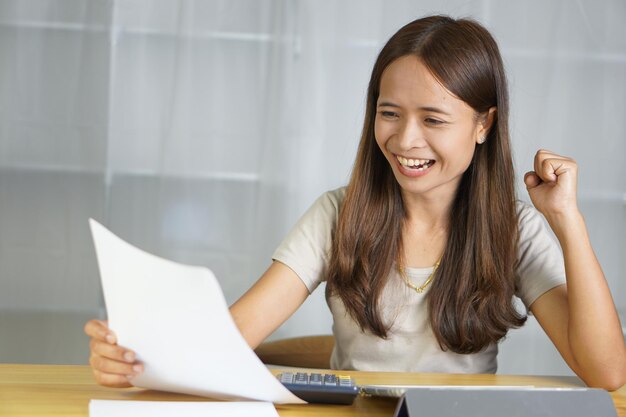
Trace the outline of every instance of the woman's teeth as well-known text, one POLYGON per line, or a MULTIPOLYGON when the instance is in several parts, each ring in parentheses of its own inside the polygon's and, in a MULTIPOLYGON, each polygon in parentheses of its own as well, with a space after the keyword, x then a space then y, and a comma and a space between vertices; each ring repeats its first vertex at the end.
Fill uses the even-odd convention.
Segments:
POLYGON ((400 156, 396 156, 401 165, 407 168, 415 170, 420 171, 424 170, 430 167, 435 161, 426 159, 408 159, 400 156))

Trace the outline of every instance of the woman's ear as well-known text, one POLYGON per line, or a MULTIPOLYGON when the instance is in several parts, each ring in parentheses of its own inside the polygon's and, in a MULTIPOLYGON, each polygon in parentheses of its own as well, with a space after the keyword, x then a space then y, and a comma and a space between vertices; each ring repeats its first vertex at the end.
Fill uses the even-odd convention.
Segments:
POLYGON ((497 110, 497 107, 491 107, 488 111, 480 115, 478 119, 477 128, 476 143, 481 144, 485 142, 488 134, 493 124, 497 110))

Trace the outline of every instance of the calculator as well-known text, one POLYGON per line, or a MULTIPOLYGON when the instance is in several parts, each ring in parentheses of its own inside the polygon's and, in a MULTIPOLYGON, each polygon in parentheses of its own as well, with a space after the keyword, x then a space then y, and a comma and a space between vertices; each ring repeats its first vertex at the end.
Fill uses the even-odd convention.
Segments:
POLYGON ((359 392, 359 390, 350 376, 328 373, 283 372, 277 375, 278 380, 289 390, 295 395, 304 400, 310 403, 343 404, 347 405, 352 404, 359 392))

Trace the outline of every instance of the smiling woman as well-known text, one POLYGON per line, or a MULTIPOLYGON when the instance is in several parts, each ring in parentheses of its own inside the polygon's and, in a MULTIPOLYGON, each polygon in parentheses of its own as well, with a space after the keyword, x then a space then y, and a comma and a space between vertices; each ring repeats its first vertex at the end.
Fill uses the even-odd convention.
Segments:
MULTIPOLYGON (((513 298, 517 295, 536 318, 570 367, 589 385, 615 390, 626 382, 626 349, 611 294, 588 238, 586 226, 576 204, 577 165, 574 160, 543 150, 536 152, 533 171, 526 173, 525 184, 535 207, 516 201, 513 166, 509 141, 507 83, 498 47, 489 32, 476 21, 431 15, 409 23, 392 36, 380 52, 373 69, 368 90, 364 125, 354 168, 348 186, 322 194, 275 251, 272 265, 256 284, 231 307, 232 316, 250 347, 256 347, 291 315, 321 282, 327 281, 326 299, 333 315, 335 344, 329 364, 336 369, 425 372, 492 373, 496 371, 497 344, 511 328, 520 327, 527 318, 514 307, 513 298), (562 246, 553 241, 542 214, 562 246)), ((103 322, 91 321, 85 327, 91 339, 91 365, 100 384, 125 387, 142 368, 134 353, 116 345, 115 336, 103 322)))
MULTIPOLYGON (((515 204, 513 172, 508 133, 508 94, 502 61, 492 36, 476 22, 433 16, 412 22, 396 33, 383 48, 374 66, 368 92, 366 120, 355 168, 342 205, 330 260, 328 284, 329 292, 339 297, 350 316, 363 328, 380 338, 369 341, 385 351, 383 364, 399 357, 410 358, 411 369, 495 372, 496 344, 510 328, 522 325, 525 319, 516 312, 512 302, 516 286, 535 286, 536 290, 525 302, 527 307, 543 292, 565 282, 563 269, 545 268, 538 276, 516 282, 514 265, 517 258, 518 212, 526 208, 515 204), (385 317, 382 311, 395 303, 385 292, 398 276, 407 276, 406 267, 429 268, 428 275, 415 278, 432 283, 425 300, 407 309, 407 323, 385 317), (378 339, 393 340, 398 331, 415 325, 428 330, 403 348, 389 343, 382 345, 378 339), (439 259, 440 265, 436 272, 432 267, 439 259), (463 356, 438 353, 450 351, 463 356)), ((347 367, 359 360, 354 353, 346 353, 347 367)), ((344 346, 338 341, 337 352, 344 346)))

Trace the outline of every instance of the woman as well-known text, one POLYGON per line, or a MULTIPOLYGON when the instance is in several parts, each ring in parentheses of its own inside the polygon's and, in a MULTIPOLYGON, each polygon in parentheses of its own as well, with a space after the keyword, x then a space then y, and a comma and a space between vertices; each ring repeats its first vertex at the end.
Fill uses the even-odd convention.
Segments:
MULTIPOLYGON (((317 200, 274 253, 274 262, 256 284, 230 308, 233 318, 250 347, 256 347, 301 305, 320 282, 327 279, 327 301, 333 314, 336 345, 331 361, 332 368, 389 371, 495 373, 497 345, 510 328, 522 326, 526 318, 515 309, 512 297, 517 294, 539 322, 573 371, 589 385, 614 390, 626 383, 626 347, 610 291, 592 249, 576 200, 577 164, 573 160, 542 149, 536 153, 533 170, 523 178, 535 208, 515 201, 514 178, 508 131, 508 94, 502 61, 496 43, 487 30, 474 21, 433 15, 407 24, 392 37, 379 54, 369 84, 364 129, 349 186, 326 193, 317 200), (562 247, 562 255, 539 214, 545 217, 562 247)), ((115 336, 103 322, 91 320, 84 329, 91 338, 91 364, 98 383, 110 386, 129 386, 129 380, 143 370, 134 353, 116 344, 115 336)))

